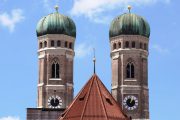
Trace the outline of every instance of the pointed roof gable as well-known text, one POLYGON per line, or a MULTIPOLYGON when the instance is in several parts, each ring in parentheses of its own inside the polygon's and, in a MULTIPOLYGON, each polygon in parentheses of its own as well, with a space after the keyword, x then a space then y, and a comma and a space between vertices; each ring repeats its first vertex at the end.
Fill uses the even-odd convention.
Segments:
POLYGON ((125 114, 123 112, 117 103, 109 92, 101 81, 96 74, 94 74, 82 89, 76 97, 71 104, 62 115, 62 117, 58 120, 129 120, 125 114))

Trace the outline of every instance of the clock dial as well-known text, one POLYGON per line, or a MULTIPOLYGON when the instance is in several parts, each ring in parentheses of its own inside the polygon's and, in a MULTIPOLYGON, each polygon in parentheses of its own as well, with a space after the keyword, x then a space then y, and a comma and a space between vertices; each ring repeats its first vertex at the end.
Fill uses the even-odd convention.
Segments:
POLYGON ((59 105, 59 100, 57 98, 53 98, 53 100, 52 98, 50 102, 53 107, 55 107, 59 105))
POLYGON ((58 96, 51 96, 50 98, 49 96, 48 103, 48 107, 51 108, 61 108, 62 104, 62 99, 58 96))
POLYGON ((124 98, 123 103, 124 107, 128 110, 133 110, 137 108, 138 106, 138 100, 135 96, 131 95, 127 96, 124 98))

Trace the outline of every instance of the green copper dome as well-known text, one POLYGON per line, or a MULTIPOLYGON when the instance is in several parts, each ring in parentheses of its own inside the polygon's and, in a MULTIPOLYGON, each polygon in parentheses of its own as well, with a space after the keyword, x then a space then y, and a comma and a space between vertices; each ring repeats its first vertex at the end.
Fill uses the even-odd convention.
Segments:
POLYGON ((150 34, 150 29, 149 25, 143 17, 142 19, 142 17, 135 14, 130 13, 127 13, 123 14, 114 19, 111 24, 109 34, 110 37, 114 37, 120 35, 141 35, 149 38, 150 34))
POLYGON ((47 16, 40 19, 37 25, 36 32, 38 37, 43 35, 50 34, 64 34, 69 36, 76 37, 76 28, 75 24, 72 19, 71 19, 68 17, 58 13, 59 12, 55 12, 55 13, 50 14, 47 16))

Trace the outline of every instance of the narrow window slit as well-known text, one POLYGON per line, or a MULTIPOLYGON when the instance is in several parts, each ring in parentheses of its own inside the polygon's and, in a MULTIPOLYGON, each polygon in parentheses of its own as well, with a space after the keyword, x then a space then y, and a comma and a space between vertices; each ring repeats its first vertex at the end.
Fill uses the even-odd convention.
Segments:
POLYGON ((110 99, 109 98, 105 98, 108 104, 109 103, 111 105, 113 105, 110 99))
POLYGON ((78 99, 81 101, 83 101, 85 98, 86 94, 84 95, 78 99))

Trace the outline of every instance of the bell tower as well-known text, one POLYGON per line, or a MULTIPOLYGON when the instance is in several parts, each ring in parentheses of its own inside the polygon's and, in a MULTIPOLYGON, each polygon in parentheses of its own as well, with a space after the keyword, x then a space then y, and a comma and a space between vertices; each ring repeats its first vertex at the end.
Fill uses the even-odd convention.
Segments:
POLYGON ((38 23, 36 32, 37 32, 39 50, 38 48, 39 70, 38 86, 38 90, 37 107, 40 108, 50 108, 54 109, 59 108, 66 108, 73 99, 73 59, 75 54, 74 51, 74 45, 76 33, 76 28, 74 23, 69 17, 62 15, 58 12, 58 6, 55 6, 56 12, 48 15, 48 16, 42 18, 38 23))
POLYGON ((74 46, 76 35, 76 28, 75 24, 72 19, 67 16, 63 15, 58 12, 58 6, 55 6, 55 12, 41 18, 38 23, 36 29, 37 36, 38 42, 38 64, 39 70, 37 90, 37 108, 27 108, 27 120, 57 120, 64 111, 68 105, 72 102, 74 90, 73 85, 73 61, 75 53, 74 50, 74 46))
POLYGON ((135 14, 131 13, 131 8, 129 5, 128 10, 129 8, 129 13, 126 13, 119 16, 112 21, 109 34, 110 36, 111 55, 112 75, 112 94, 113 96, 121 106, 122 108, 128 116, 134 120, 148 120, 149 118, 149 101, 148 78, 148 47, 149 43, 150 29, 149 25, 144 18, 135 14))

